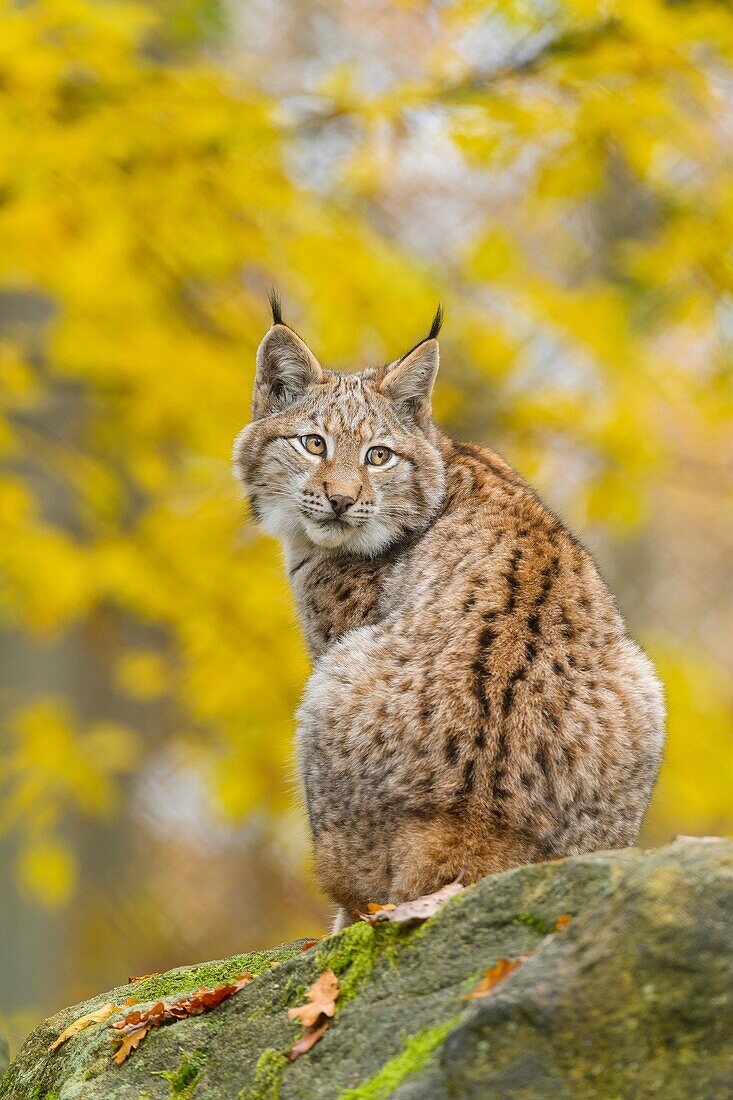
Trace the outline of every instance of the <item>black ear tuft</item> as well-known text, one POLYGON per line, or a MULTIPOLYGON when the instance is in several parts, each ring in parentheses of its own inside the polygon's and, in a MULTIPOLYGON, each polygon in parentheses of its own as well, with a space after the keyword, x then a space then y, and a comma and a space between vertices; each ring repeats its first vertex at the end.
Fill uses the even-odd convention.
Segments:
POLYGON ((273 324, 276 325, 283 325, 282 306, 278 290, 274 287, 271 287, 269 294, 269 302, 272 314, 273 324))
POLYGON ((439 304, 428 335, 424 337, 405 353, 403 354, 398 362, 402 362, 406 359, 424 343, 432 339, 436 339, 441 329, 443 321, 444 313, 442 304, 439 304))
POLYGON ((443 321, 444 313, 442 304, 439 304, 428 335, 425 339, 437 339, 439 333, 441 329, 443 321))

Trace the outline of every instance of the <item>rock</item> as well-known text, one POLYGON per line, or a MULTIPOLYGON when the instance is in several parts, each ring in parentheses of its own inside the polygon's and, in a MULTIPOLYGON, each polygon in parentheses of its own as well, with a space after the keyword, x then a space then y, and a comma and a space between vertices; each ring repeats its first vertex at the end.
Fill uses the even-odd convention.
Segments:
POLYGON ((302 952, 302 942, 201 967, 184 968, 103 995, 55 1015, 30 1035, 0 1086, 0 1100, 157 1100, 176 1096, 202 1100, 314 1100, 341 1097, 347 1100, 446 1100, 457 1097, 628 1100, 657 1096, 669 1100, 733 1100, 733 842, 685 839, 650 854, 631 849, 529 866, 488 878, 449 901, 437 916, 418 928, 358 924, 302 952), (87 1029, 51 1055, 49 1045, 69 1022, 109 1001, 119 1003, 134 993, 142 1004, 246 971, 258 973, 255 982, 209 1013, 154 1030, 121 1068, 112 1062, 113 1042, 106 1023, 87 1029), (335 1022, 320 1042, 294 1063, 283 1056, 301 1032, 286 1010, 302 1002, 306 988, 328 966, 340 976, 342 990, 335 1022), (500 958, 530 956, 482 1000, 463 999, 500 958), (561 931, 555 931, 558 916, 573 917, 561 931))

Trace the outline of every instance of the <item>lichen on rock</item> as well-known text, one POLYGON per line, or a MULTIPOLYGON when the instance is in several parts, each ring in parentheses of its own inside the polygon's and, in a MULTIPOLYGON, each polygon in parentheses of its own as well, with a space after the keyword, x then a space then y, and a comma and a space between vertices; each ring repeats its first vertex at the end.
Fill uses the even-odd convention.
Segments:
POLYGON ((733 841, 684 840, 649 854, 633 849, 529 866, 488 878, 465 890, 420 928, 356 925, 303 952, 301 941, 274 950, 172 971, 138 984, 133 990, 142 1003, 215 984, 245 970, 259 975, 245 989, 209 1013, 154 1030, 121 1068, 113 1064, 111 1032, 104 1024, 84 1031, 51 1055, 49 1044, 72 1020, 110 1000, 118 1003, 133 991, 123 987, 60 1013, 31 1033, 0 1085, 0 1100, 162 1100, 173 1097, 195 1100, 336 1100, 442 1100, 452 1096, 584 1100, 655 1096, 671 1100, 733 1100, 733 841), (334 970, 342 984, 336 1016, 322 1040, 294 1063, 284 1057, 300 1032, 286 1012, 326 967, 334 970), (530 957, 482 999, 466 1000, 487 970, 503 958, 530 957))

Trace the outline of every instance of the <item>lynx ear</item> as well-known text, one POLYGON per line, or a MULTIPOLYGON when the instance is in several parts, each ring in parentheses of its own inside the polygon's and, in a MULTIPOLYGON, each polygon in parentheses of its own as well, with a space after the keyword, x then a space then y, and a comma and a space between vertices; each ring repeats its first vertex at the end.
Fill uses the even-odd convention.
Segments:
POLYGON ((399 360, 390 367, 379 386, 380 392, 396 405, 409 414, 421 424, 429 420, 431 413, 430 399, 439 367, 439 351, 437 338, 442 324, 443 314, 442 306, 439 306, 427 337, 399 360))
POLYGON ((431 414, 430 400, 439 365, 439 352, 437 340, 431 339, 424 342, 389 369, 379 387, 381 393, 393 403, 409 414, 421 424, 427 421, 431 414))
POLYGON ((263 339, 258 349, 252 407, 253 418, 257 419, 270 413, 282 411, 305 394, 310 387, 323 382, 323 372, 317 360, 304 342, 288 327, 283 323, 278 299, 273 293, 271 300, 273 315, 273 325, 263 339))

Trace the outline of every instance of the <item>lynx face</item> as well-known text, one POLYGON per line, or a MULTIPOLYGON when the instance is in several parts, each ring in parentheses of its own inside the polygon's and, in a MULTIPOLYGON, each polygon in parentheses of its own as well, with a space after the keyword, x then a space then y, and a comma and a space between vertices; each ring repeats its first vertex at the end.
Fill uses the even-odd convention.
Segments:
POLYGON ((318 546, 372 556, 406 535, 427 525, 442 504, 445 480, 443 461, 434 441, 430 417, 430 396, 438 364, 437 341, 431 337, 390 367, 358 374, 324 371, 307 347, 288 327, 276 322, 265 337, 258 352, 253 407, 254 421, 239 434, 234 449, 235 472, 246 488, 254 513, 267 532, 291 541, 303 538, 318 546))

